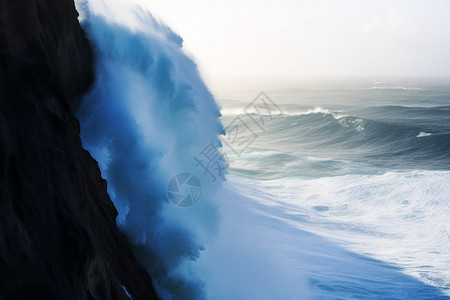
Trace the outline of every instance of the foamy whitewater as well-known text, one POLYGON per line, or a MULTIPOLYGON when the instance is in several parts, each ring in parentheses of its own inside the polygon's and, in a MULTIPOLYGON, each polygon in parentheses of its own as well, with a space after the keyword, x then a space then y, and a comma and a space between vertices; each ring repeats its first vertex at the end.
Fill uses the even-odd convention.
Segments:
MULTIPOLYGON (((94 46, 97 58, 97 81, 77 114, 80 120, 83 145, 99 163, 102 175, 108 181, 108 192, 118 211, 117 223, 132 245, 135 254, 151 275, 160 299, 450 299, 450 241, 450 101, 450 86, 406 82, 350 83, 333 85, 328 88, 291 87, 266 92, 281 110, 276 114, 255 111, 245 114, 244 109, 260 91, 242 91, 220 95, 218 101, 223 106, 222 119, 218 105, 199 75, 195 63, 182 51, 182 38, 152 16, 144 1, 89 0, 76 2, 81 22, 94 46), (239 154, 223 146, 219 137, 226 132, 223 125, 232 124, 237 117, 251 125, 253 117, 264 117, 265 129, 239 154), (182 173, 192 174, 200 180, 202 187, 201 196, 193 207, 180 207, 172 203, 168 193, 173 176, 182 173), (221 150, 229 164, 227 182, 223 172, 208 172, 195 160, 209 147, 221 150)), ((222 140, 229 141, 230 131, 222 140)), ((224 161, 219 153, 216 159, 224 161)))

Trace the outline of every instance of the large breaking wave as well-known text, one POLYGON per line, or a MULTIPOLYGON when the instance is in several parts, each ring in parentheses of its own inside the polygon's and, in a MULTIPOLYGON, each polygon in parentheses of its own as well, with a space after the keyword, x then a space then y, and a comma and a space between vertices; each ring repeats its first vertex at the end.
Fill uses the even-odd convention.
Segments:
POLYGON ((206 242, 213 236, 217 226, 217 214, 212 196, 214 185, 203 184, 202 200, 192 209, 180 209, 167 202, 167 184, 174 175, 187 171, 202 179, 204 175, 201 168, 196 167, 193 158, 211 143, 217 147, 221 144, 217 136, 224 131, 219 120, 219 110, 212 96, 199 76, 196 66, 181 50, 182 39, 168 28, 157 21, 145 8, 134 1, 114 1, 90 0, 76 3, 81 12, 82 23, 95 47, 97 58, 97 79, 93 90, 86 98, 77 115, 80 120, 83 145, 99 163, 102 175, 108 181, 108 192, 118 211, 117 224, 134 246, 135 253, 153 277, 160 294, 167 298, 202 299, 201 283, 189 270, 185 263, 197 259, 206 242))

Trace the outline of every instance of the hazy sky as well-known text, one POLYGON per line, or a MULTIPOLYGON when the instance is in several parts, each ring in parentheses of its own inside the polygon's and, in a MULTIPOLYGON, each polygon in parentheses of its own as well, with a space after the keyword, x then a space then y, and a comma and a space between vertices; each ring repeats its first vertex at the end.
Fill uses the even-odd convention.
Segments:
POLYGON ((450 0, 335 0, 280 0, 276 1, 222 0, 145 0, 155 15, 183 37, 186 50, 194 57, 207 81, 214 86, 227 82, 242 82, 264 80, 293 80, 305 78, 327 76, 450 76, 450 0))

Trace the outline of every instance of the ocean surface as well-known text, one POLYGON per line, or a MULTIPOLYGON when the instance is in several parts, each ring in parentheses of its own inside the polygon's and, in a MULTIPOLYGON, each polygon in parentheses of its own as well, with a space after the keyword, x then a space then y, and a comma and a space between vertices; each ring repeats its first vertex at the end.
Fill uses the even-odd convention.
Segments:
MULTIPOLYGON (((222 106, 223 124, 231 131, 237 119, 243 121, 257 136, 243 149, 235 150, 231 141, 234 137, 224 139, 224 149, 229 162, 229 181, 249 197, 250 209, 256 209, 253 218, 265 225, 261 239, 270 239, 266 232, 275 231, 275 239, 269 248, 285 247, 280 263, 307 273, 304 279, 317 294, 311 298, 340 298, 435 299, 439 293, 431 292, 431 287, 436 287, 445 294, 450 295, 450 85, 446 80, 429 80, 415 81, 398 79, 384 82, 356 80, 307 83, 266 91, 268 106, 258 105, 259 91, 232 91, 216 97, 222 106), (305 231, 324 238, 319 244, 320 250, 315 249, 318 245, 305 245, 309 238, 300 238, 304 233, 286 234, 292 230, 305 231), (345 254, 334 252, 327 243, 349 251, 345 254), (327 274, 341 275, 324 279, 323 269, 327 274), (388 279, 397 271, 397 280, 388 279), (332 259, 349 261, 337 263, 332 259), (265 127, 258 126, 263 121, 265 127), (280 241, 280 235, 286 236, 280 241), (257 108, 249 111, 256 104, 257 108)), ((296 299, 294 294, 282 296, 278 294, 273 299, 296 299)), ((296 270, 289 270, 288 274, 294 275, 296 270)))
POLYGON ((97 59, 95 84, 78 111, 83 145, 98 162, 110 196, 118 212, 117 225, 130 243, 137 258, 150 274, 160 299, 264 300, 269 299, 450 299, 450 110, 450 84, 444 80, 426 81, 401 80, 380 82, 359 80, 336 82, 299 83, 277 89, 226 91, 213 95, 203 81, 195 64, 184 51, 181 37, 154 17, 143 0, 76 0, 81 22, 94 46, 97 59))

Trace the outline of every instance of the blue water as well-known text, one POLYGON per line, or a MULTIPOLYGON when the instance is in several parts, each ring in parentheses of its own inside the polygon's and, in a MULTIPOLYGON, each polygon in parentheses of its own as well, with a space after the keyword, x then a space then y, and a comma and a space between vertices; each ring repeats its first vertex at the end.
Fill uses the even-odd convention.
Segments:
MULTIPOLYGON (((313 178, 318 177, 351 174, 380 174, 392 170, 450 170, 450 85, 443 80, 434 83, 400 82, 392 83, 352 82, 332 83, 324 82, 321 87, 314 87, 296 88, 290 87, 268 92, 273 101, 277 103, 283 113, 264 118, 271 123, 241 157, 232 157, 238 161, 230 168, 234 173, 244 175, 249 172, 256 179, 270 179, 296 176, 313 178), (258 169, 244 167, 247 159, 258 159, 258 169), (252 158, 251 154, 261 152, 262 156, 252 158)), ((224 107, 224 124, 228 124, 237 116, 248 119, 243 110, 257 94, 250 95, 251 92, 236 92, 227 98, 219 99, 224 107)), ((250 119, 247 124, 253 125, 250 119)))
MULTIPOLYGON (((243 206, 248 213, 238 215, 235 208, 220 203, 221 211, 232 211, 230 218, 241 219, 240 229, 255 224, 257 228, 232 230, 228 234, 250 236, 242 247, 263 247, 271 250, 258 250, 251 255, 261 256, 260 261, 266 261, 265 251, 269 251, 276 266, 269 271, 285 277, 277 283, 271 296, 254 294, 245 298, 290 299, 446 299, 450 289, 450 225, 448 219, 450 210, 450 85, 442 81, 412 82, 398 79, 394 82, 375 83, 371 81, 322 82, 315 85, 300 83, 298 88, 291 87, 266 91, 267 96, 278 106, 269 113, 260 106, 258 113, 245 114, 246 110, 258 91, 231 91, 216 97, 223 108, 223 123, 228 130, 238 117, 259 136, 237 155, 226 143, 224 148, 229 162, 229 182, 241 197, 234 202, 235 207, 243 206), (265 120, 263 131, 254 121, 261 117, 265 120)), ((221 246, 231 243, 234 238, 228 237, 221 246)), ((238 280, 242 282, 252 281, 250 276, 238 280)), ((219 258, 212 256, 208 264, 219 258)))
MULTIPOLYGON (((238 155, 224 145, 230 164, 230 180, 236 185, 246 185, 242 188, 263 191, 250 197, 264 204, 258 215, 275 219, 286 225, 272 235, 279 237, 292 227, 325 237, 327 241, 316 240, 310 244, 308 235, 300 232, 286 235, 285 239, 296 242, 285 246, 290 252, 286 257, 297 257, 294 263, 303 272, 310 271, 305 280, 317 290, 310 298, 357 298, 434 299, 439 293, 433 286, 448 294, 450 289, 450 224, 448 217, 450 210, 450 91, 450 85, 442 80, 420 82, 397 79, 396 81, 379 83, 371 81, 320 82, 315 84, 300 83, 298 88, 290 87, 267 91, 267 95, 278 107, 267 114, 261 107, 258 114, 245 114, 245 109, 258 93, 254 91, 232 91, 217 97, 223 108, 223 122, 226 127, 239 117, 259 136, 238 155), (352 252, 335 253, 328 240, 352 252), (262 131, 253 120, 262 115, 265 123, 262 131), (427 288, 415 280, 427 283, 427 288), (325 274, 334 274, 324 280, 325 274), (341 260, 351 261, 350 266, 341 260)), ((291 294, 286 299, 295 298, 291 294)), ((274 225, 267 226, 272 230, 274 225)))
POLYGON ((311 86, 302 83, 266 92, 280 113, 264 115, 259 111, 242 112, 260 91, 229 91, 213 96, 203 82, 195 64, 182 50, 182 38, 154 18, 144 2, 115 0, 76 1, 82 21, 97 54, 97 81, 77 114, 80 120, 83 145, 99 163, 102 175, 108 181, 108 192, 118 211, 117 224, 128 239, 138 259, 150 274, 160 299, 448 299, 450 284, 449 198, 450 190, 449 149, 449 84, 443 81, 421 82, 404 81, 379 83, 359 81, 316 83, 311 86), (226 143, 234 133, 228 126, 237 116, 249 124, 255 120, 264 121, 264 128, 249 127, 256 137, 235 153, 226 143), (176 206, 170 197, 183 178, 197 177, 202 187, 195 186, 195 205, 176 206), (200 159, 207 149, 215 150, 214 159, 229 163, 227 175, 203 168, 200 159))

